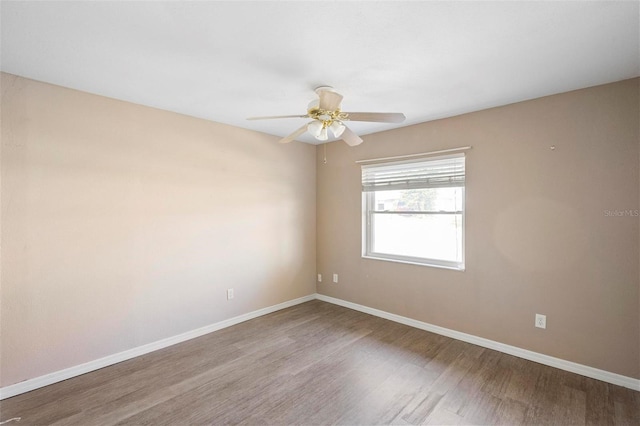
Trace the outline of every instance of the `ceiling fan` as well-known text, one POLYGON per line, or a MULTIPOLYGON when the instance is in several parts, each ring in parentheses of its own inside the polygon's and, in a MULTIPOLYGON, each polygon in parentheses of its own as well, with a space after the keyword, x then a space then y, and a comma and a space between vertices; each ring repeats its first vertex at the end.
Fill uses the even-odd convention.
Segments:
POLYGON ((311 118, 312 120, 278 142, 283 143, 289 143, 307 131, 319 141, 324 141, 328 140, 330 129, 334 136, 343 140, 350 146, 359 145, 363 140, 343 123, 349 121, 357 121, 378 122, 399 123, 405 120, 404 114, 400 113, 351 112, 342 112, 340 106, 343 96, 336 92, 331 86, 320 86, 315 89, 319 99, 313 100, 308 106, 306 115, 267 116, 263 117, 251 117, 247 120, 275 119, 284 118, 311 118))

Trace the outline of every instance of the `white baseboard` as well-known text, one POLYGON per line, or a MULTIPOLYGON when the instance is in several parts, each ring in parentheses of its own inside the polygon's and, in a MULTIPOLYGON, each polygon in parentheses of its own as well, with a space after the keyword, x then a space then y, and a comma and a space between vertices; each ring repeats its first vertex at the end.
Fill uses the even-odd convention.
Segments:
POLYGON ((640 392, 640 380, 561 359, 524 349, 472 335, 453 330, 372 308, 336 298, 320 294, 315 294, 316 299, 345 307, 420 329, 435 333, 518 357, 549 366, 631 389, 640 392))
POLYGON ((316 299, 359 311, 406 325, 477 345, 553 367, 635 390, 640 392, 640 380, 568 361, 524 349, 438 326, 321 294, 313 294, 258 310, 209 325, 204 327, 111 355, 79 365, 31 379, 8 386, 0 388, 0 400, 24 393, 105 367, 195 338, 252 319, 299 304, 316 299))
POLYGON ((24 393, 58 382, 74 377, 108 366, 192 339, 222 329, 232 326, 245 321, 315 299, 315 294, 299 298, 261 309, 225 320, 203 327, 141 346, 137 347, 69 368, 20 382, 0 389, 0 400, 24 393))

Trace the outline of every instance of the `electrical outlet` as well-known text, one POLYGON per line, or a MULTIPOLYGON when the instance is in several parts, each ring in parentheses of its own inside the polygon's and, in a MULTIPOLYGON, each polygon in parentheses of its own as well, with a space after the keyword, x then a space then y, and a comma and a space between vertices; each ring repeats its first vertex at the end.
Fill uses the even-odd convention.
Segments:
POLYGON ((546 315, 538 314, 536 314, 535 317, 535 327, 539 328, 546 329, 546 315))
POLYGON ((338 274, 335 274, 334 272, 333 277, 333 281, 334 283, 338 283, 338 274))
POLYGON ((231 289, 227 289, 227 300, 230 300, 234 298, 234 290, 232 287, 231 289))
POLYGON ((317 274, 317 280, 318 282, 322 282, 322 276, 321 274, 317 274))

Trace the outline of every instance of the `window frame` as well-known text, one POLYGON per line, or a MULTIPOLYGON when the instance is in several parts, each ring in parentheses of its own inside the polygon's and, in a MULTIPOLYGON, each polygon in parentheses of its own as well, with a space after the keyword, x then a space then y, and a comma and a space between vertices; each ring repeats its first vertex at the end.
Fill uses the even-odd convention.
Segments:
MULTIPOLYGON (((460 261, 453 261, 376 252, 373 251, 375 239, 374 227, 376 214, 382 214, 375 207, 375 195, 376 191, 368 191, 362 190, 362 258, 387 261, 433 267, 461 271, 465 270, 466 199, 466 165, 465 168, 465 182, 463 185, 454 187, 460 188, 462 192, 460 212, 461 216, 461 254, 460 261)), ((425 163, 429 161, 450 158, 455 156, 447 155, 408 161, 378 163, 379 166, 389 166, 394 164, 419 163, 425 163)), ((423 212, 403 211, 401 212, 386 212, 383 214, 395 214, 399 215, 406 214, 453 214, 450 212, 423 212)), ((463 154, 454 157, 463 157, 466 164, 466 156, 463 154)))

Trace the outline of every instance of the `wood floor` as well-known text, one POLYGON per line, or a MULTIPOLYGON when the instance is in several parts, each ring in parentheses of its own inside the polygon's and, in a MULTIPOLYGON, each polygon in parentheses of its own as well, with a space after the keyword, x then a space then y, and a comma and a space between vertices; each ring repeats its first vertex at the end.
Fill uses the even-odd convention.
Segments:
POLYGON ((0 402, 0 420, 22 417, 6 426, 43 425, 80 425, 323 424, 502 424, 569 425, 640 424, 640 393, 399 324, 319 301, 313 301, 256 319, 162 350, 0 402))

